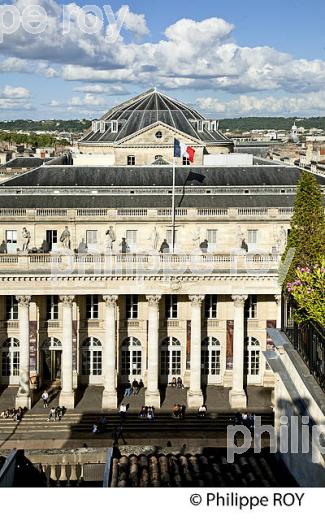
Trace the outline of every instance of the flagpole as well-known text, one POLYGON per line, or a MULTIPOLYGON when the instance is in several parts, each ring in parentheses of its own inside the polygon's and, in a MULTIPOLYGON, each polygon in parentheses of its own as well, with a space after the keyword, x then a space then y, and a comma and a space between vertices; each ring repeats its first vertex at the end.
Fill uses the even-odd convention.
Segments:
POLYGON ((176 171, 175 157, 173 157, 173 179, 172 198, 172 253, 174 253, 175 243, 175 176, 176 178, 175 169, 176 171))

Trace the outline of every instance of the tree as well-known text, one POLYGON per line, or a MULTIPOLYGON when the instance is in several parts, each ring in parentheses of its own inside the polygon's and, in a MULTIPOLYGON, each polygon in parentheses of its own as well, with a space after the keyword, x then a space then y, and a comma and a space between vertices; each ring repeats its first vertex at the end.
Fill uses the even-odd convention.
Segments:
POLYGON ((315 322, 325 328, 325 257, 319 266, 312 269, 308 267, 298 267, 296 271, 296 279, 292 282, 288 282, 288 292, 294 299, 296 305, 295 306, 294 318, 297 323, 305 323, 309 321, 315 322))
POLYGON ((303 171, 297 186, 297 193, 291 223, 291 229, 288 239, 287 246, 282 259, 284 261, 286 256, 290 249, 295 249, 295 253, 284 282, 285 291, 288 283, 293 281, 296 277, 296 269, 299 267, 307 267, 312 268, 320 264, 322 259, 325 255, 325 224, 323 200, 323 196, 319 185, 315 177, 311 172, 303 171))

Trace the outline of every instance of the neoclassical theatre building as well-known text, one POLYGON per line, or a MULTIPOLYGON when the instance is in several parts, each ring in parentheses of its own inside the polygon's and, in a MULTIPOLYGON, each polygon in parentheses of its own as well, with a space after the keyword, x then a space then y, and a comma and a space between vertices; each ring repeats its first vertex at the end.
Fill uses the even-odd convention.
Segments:
POLYGON ((299 173, 299 169, 236 156, 232 151, 232 145, 218 130, 215 122, 207 121, 194 110, 155 91, 150 91, 110 111, 80 142, 80 151, 73 165, 44 165, 8 180, 0 188, 0 385, 17 385, 17 405, 30 406, 35 385, 61 384, 60 403, 73 409, 77 385, 96 385, 103 388, 102 407, 109 410, 117 406, 117 388, 135 379, 144 381, 146 403, 160 407, 160 389, 175 377, 181 377, 187 390, 188 407, 196 407, 203 402, 202 387, 217 385, 229 388, 229 400, 233 409, 246 407, 246 386, 253 385, 273 387, 274 377, 262 353, 273 346, 265 330, 280 324, 281 304, 278 268, 279 258, 285 246, 299 173), (190 166, 177 158, 175 198, 175 248, 171 247, 173 234, 171 209, 173 144, 175 138, 197 147, 196 163, 190 166))

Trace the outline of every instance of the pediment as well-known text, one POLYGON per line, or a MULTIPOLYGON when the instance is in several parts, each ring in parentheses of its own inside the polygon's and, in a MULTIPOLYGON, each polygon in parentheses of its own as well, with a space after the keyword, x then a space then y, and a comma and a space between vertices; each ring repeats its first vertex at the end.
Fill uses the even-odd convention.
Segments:
POLYGON ((115 142, 115 145, 137 145, 144 144, 148 146, 169 146, 173 144, 174 138, 184 141, 189 145, 204 146, 204 142, 172 127, 163 122, 158 121, 120 140, 115 142), (157 137, 158 131, 162 134, 161 138, 157 137))

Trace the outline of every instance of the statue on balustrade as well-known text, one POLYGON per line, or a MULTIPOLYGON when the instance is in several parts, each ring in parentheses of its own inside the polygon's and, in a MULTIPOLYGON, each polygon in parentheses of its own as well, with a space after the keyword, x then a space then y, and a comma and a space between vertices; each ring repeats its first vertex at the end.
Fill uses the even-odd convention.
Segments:
POLYGON ((170 249, 169 244, 168 244, 166 239, 164 239, 159 250, 160 253, 169 253, 170 249))
POLYGON ((198 226, 194 232, 193 231, 192 240, 194 249, 198 249, 200 246, 200 229, 198 226))
POLYGON ((24 227, 22 231, 22 252, 28 252, 28 248, 30 241, 31 237, 31 233, 28 231, 26 227, 24 227))
POLYGON ((61 235, 60 240, 60 241, 65 249, 70 249, 71 243, 71 235, 69 231, 68 226, 65 226, 65 228, 61 235))
POLYGON ((113 244, 116 240, 116 236, 113 226, 110 226, 106 233, 106 248, 107 252, 112 252, 113 248, 113 244))
POLYGON ((151 234, 148 239, 149 240, 151 241, 153 250, 157 252, 159 239, 159 234, 156 226, 155 225, 151 234))

